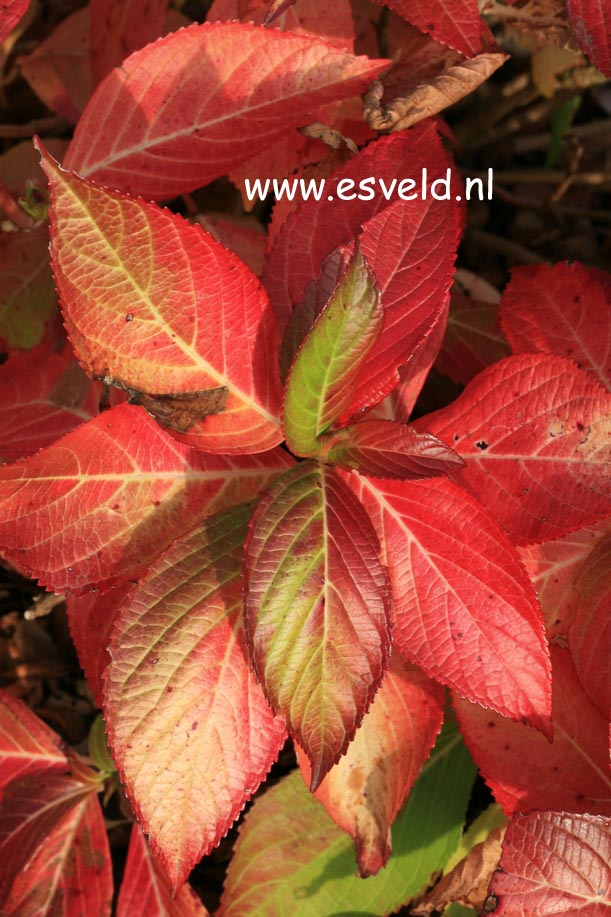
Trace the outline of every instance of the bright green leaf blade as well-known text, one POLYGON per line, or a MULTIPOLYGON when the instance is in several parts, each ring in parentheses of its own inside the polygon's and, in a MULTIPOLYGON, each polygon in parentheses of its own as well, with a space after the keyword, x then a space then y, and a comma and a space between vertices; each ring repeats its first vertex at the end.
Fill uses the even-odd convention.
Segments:
POLYGON ((507 824, 508 820, 500 805, 493 803, 486 808, 472 823, 462 836, 456 849, 444 868, 444 875, 448 874, 461 860, 465 858, 476 845, 484 842, 492 831, 507 824))
POLYGON ((318 439, 346 410, 352 398, 355 382, 366 358, 382 329, 383 313, 379 289, 366 261, 357 248, 342 279, 301 346, 291 367, 286 384, 284 408, 284 427, 286 442, 295 454, 306 456, 319 454, 318 439))
POLYGON ((392 829, 393 853, 386 867, 375 876, 364 880, 355 876, 355 854, 350 840, 331 820, 323 808, 308 792, 299 774, 292 774, 264 794, 255 804, 245 819, 228 872, 219 914, 223 917, 367 917, 388 914, 423 890, 433 874, 441 869, 458 842, 475 773, 475 768, 453 722, 444 727, 431 756, 392 829))

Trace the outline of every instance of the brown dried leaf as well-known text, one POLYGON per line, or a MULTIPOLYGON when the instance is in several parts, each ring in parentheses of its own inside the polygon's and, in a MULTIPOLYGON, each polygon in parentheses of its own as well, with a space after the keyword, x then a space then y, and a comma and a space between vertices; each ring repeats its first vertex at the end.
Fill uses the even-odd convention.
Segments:
POLYGON ((130 403, 140 405, 152 415, 162 427, 181 433, 185 433, 198 423, 205 419, 206 415, 219 414, 225 410, 228 393, 227 387, 220 387, 215 389, 193 392, 153 395, 128 389, 130 403))
POLYGON ((358 153, 358 148, 352 139, 343 136, 339 131, 321 123, 317 122, 298 129, 301 134, 311 139, 317 139, 321 141, 332 150, 339 150, 345 147, 353 154, 358 153))
MULTIPOLYGON (((502 6, 502 13, 512 28, 526 39, 526 46, 531 49, 547 44, 577 52, 580 50, 576 39, 568 23, 565 0, 526 0, 511 6, 502 6)), ((497 4, 492 3, 492 12, 499 12, 497 4)))

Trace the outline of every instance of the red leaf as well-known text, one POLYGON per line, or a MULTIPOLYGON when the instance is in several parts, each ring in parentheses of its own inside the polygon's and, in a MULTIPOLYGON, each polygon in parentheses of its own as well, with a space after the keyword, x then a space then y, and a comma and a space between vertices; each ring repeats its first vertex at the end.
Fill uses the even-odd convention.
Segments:
POLYGON ((593 64, 607 76, 611 76, 611 12, 608 5, 607 0, 567 0, 567 10, 571 26, 576 35, 582 49, 590 58, 593 64))
POLYGON ((388 580, 379 558, 379 544, 365 511, 330 467, 304 461, 277 480, 262 498, 253 517, 245 557, 245 625, 249 652, 259 679, 273 708, 285 716, 290 731, 306 752, 312 764, 312 789, 316 788, 331 767, 345 751, 382 680, 387 664, 390 638, 388 580))
POLYGON ((71 636, 78 654, 79 663, 84 672, 96 706, 101 709, 103 701, 103 675, 110 662, 108 649, 114 625, 121 608, 125 605, 127 597, 134 587, 134 583, 128 582, 102 593, 97 591, 78 596, 70 595, 66 596, 66 609, 71 636))
POLYGON ((205 215, 200 215, 197 219, 201 226, 226 247, 238 255, 257 277, 261 277, 263 272, 267 239, 266 234, 260 222, 252 217, 244 216, 234 216, 223 213, 206 212, 205 215))
POLYGON ((57 311, 57 303, 49 261, 48 238, 45 227, 29 232, 3 233, 0 237, 0 341, 13 348, 30 349, 40 344, 57 311))
POLYGON ((550 666, 541 613, 531 586, 514 548, 498 524, 473 497, 445 479, 417 482, 371 481, 353 474, 344 477, 365 506, 380 537, 390 576, 396 611, 395 643, 402 654, 422 667, 430 675, 466 697, 518 720, 524 718, 548 733, 551 698, 550 666))
MULTIPOLYGON (((350 413, 380 401, 399 381, 397 366, 409 360, 442 316, 452 271, 459 230, 457 204, 450 201, 417 200, 388 202, 379 186, 372 200, 304 201, 293 211, 278 233, 267 262, 264 279, 281 326, 285 325, 294 306, 303 300, 308 283, 317 277, 325 257, 336 247, 349 243, 360 234, 361 248, 380 287, 386 316, 385 327, 358 379, 357 390, 349 409, 350 413)), ((417 177, 426 166, 430 181, 446 175, 449 164, 433 125, 425 124, 407 132, 383 138, 368 147, 328 179, 326 189, 335 199, 338 181, 349 179, 358 183, 370 175, 383 180, 387 191, 408 176, 417 177)))
POLYGON ((510 823, 505 836, 499 870, 493 876, 485 913, 494 910, 495 917, 549 917, 553 915, 578 915, 582 917, 606 917, 611 906, 611 819, 598 816, 568 814, 564 812, 535 812, 527 815, 516 815, 510 823))
POLYGON ((261 456, 211 456, 181 445, 161 429, 141 408, 121 404, 70 433, 54 445, 19 464, 0 468, 0 546, 4 557, 55 591, 83 591, 91 584, 111 585, 141 575, 151 560, 173 540, 204 517, 257 494, 273 476, 291 465, 290 457, 280 449, 261 456))
POLYGON ((504 292, 501 304, 501 319, 504 332, 515 353, 548 352, 568 357, 596 378, 606 388, 611 389, 611 276, 577 263, 559 263, 552 266, 543 264, 514 268, 510 282, 504 292))
POLYGON ((611 421, 611 397, 572 362, 556 356, 526 354, 507 358, 482 372, 453 404, 418 421, 415 427, 431 432, 447 443, 468 461, 466 467, 456 474, 456 479, 468 486, 520 542, 555 538, 604 518, 611 512, 611 421))
POLYGON ((88 786, 72 778, 52 774, 45 777, 16 781, 6 789, 0 814, 0 901, 3 917, 21 917, 26 914, 61 914, 67 917, 81 917, 84 913, 106 917, 110 914, 112 896, 112 870, 105 823, 97 797, 95 784, 88 786))
POLYGON ((5 786, 14 780, 41 775, 45 773, 65 774, 68 766, 59 736, 42 722, 26 705, 5 691, 0 691, 0 797, 5 786))
POLYGON ((209 913, 195 892, 189 885, 185 884, 175 897, 172 897, 172 889, 163 871, 155 861, 139 826, 134 824, 131 833, 124 875, 117 903, 117 917, 135 917, 138 913, 150 917, 206 917, 209 913))
POLYGON ((365 475, 380 478, 412 479, 435 477, 446 473, 456 467, 462 467, 463 461, 450 449, 430 434, 418 434, 412 428, 396 422, 384 420, 366 420, 330 434, 324 439, 323 452, 324 458, 341 469, 356 470, 365 475))
POLYGON ((437 41, 450 47, 471 58, 482 51, 482 23, 477 0, 429 0, 425 4, 419 0, 377 0, 397 12, 406 20, 437 41))
POLYGON ((587 695, 605 717, 611 715, 611 654, 607 651, 611 644, 611 533, 596 545, 588 557, 575 583, 575 589, 579 597, 575 617, 568 631, 569 649, 580 681, 587 695))
MULTIPOLYGON (((344 755, 325 777, 315 794, 337 824, 355 840, 359 870, 362 877, 373 875, 385 865, 391 852, 391 826, 408 795, 432 747, 443 721, 444 694, 441 687, 428 679, 421 671, 405 662, 395 652, 384 680, 370 708, 344 755)), ((306 784, 310 784, 311 768, 308 759, 297 745, 298 759, 306 784)))
POLYGON ((183 440, 209 452, 262 452, 282 441, 278 415, 280 390, 277 366, 278 331, 264 291, 243 263, 199 227, 166 210, 107 191, 62 170, 48 156, 43 156, 44 168, 49 177, 53 207, 51 213, 52 260, 67 327, 80 361, 94 378, 103 378, 128 391, 133 401, 141 403, 165 425, 183 435, 183 440))
POLYGON ((162 34, 169 0, 91 0, 89 5, 91 24, 91 72, 95 83, 103 79, 111 69, 120 65, 126 57, 156 39, 162 34))
POLYGON ((546 630, 550 639, 559 634, 566 634, 576 612, 579 598, 575 585, 584 566, 600 541, 611 533, 611 520, 605 520, 599 525, 578 530, 554 541, 520 547, 518 552, 527 570, 539 599, 546 622, 546 630))
POLYGON ((472 298, 452 292, 447 331, 444 341, 435 365, 438 370, 459 384, 467 384, 471 379, 488 366, 509 355, 510 349, 500 330, 498 304, 472 298))
POLYGON ((30 0, 2 0, 0 7, 0 42, 3 42, 9 33, 14 29, 26 12, 30 4, 30 0))
POLYGON ((193 190, 225 174, 269 145, 293 126, 308 123, 308 114, 325 104, 359 93, 389 62, 353 57, 321 40, 241 23, 209 23, 180 30, 134 53, 121 67, 109 74, 96 90, 80 121, 66 159, 66 166, 82 175, 123 191, 159 200, 193 190))
POLYGON ((215 516, 174 544, 157 560, 124 605, 115 626, 110 649, 112 660, 105 677, 105 715, 112 754, 134 809, 176 892, 186 879, 192 867, 221 840, 268 771, 287 735, 283 720, 275 719, 250 671, 243 643, 241 616, 241 575, 242 550, 252 506, 244 504, 215 516))
POLYGON ((553 669, 553 743, 527 725, 512 722, 456 696, 454 702, 463 736, 483 776, 507 814, 534 809, 548 809, 611 814, 611 777, 608 764, 608 717, 602 717, 583 692, 567 650, 558 646, 551 645, 553 669))
POLYGON ((9 462, 31 455, 48 446, 96 414, 101 394, 101 386, 92 384, 75 360, 68 346, 59 354, 47 347, 41 347, 36 351, 13 355, 0 369, 0 461, 9 462))
MULTIPOLYGON (((331 6, 323 0, 300 0, 297 7, 282 1, 284 8, 276 11, 273 20, 273 27, 284 31, 317 36, 337 47, 352 51, 354 44, 354 24, 349 0, 335 0, 331 6)), ((252 21, 256 24, 271 24, 272 20, 267 17, 271 7, 269 0, 214 0, 206 17, 207 22, 225 21, 238 19, 244 22, 252 21)))

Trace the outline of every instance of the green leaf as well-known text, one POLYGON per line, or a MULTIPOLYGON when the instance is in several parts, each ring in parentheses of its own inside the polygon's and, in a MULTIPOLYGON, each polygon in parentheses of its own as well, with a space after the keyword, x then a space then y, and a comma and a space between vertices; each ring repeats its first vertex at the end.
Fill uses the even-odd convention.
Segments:
POLYGON ((484 842, 492 830, 506 825, 508 820, 500 805, 495 803, 488 806, 472 823, 462 836, 456 849, 444 868, 444 875, 448 874, 461 860, 465 858, 476 845, 484 842))
POLYGON ((244 821, 227 876, 220 912, 221 917, 286 917, 297 914, 301 917, 382 917, 420 893, 428 884, 432 875, 441 869, 458 842, 475 773, 475 769, 454 722, 445 726, 427 763, 392 829, 393 853, 386 867, 375 876, 362 880, 355 875, 355 854, 350 840, 331 820, 323 808, 308 792, 299 774, 291 774, 264 794, 254 805, 244 821))
POLYGON ((318 437, 330 428, 349 406, 360 370, 382 329, 383 313, 379 289, 364 257, 357 248, 340 283, 310 330, 293 361, 286 384, 284 408, 284 427, 286 442, 295 454, 305 456, 317 455, 319 451, 318 437))
POLYGON ((99 770, 104 778, 112 775, 115 770, 115 766, 109 751, 105 731, 105 723, 101 714, 96 717, 91 727, 88 738, 88 749, 89 755, 95 765, 99 770))

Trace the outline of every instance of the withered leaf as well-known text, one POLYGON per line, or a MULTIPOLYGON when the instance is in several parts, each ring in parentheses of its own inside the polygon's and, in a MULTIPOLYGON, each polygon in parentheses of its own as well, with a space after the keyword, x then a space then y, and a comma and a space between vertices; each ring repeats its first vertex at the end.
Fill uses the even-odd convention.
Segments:
POLYGON ((353 154, 358 154, 358 148, 353 140, 344 136, 338 131, 322 123, 317 122, 298 129, 300 133, 309 138, 313 139, 317 139, 321 141, 332 150, 337 150, 345 148, 353 154))
POLYGON ((139 391, 125 386, 120 380, 104 377, 102 381, 107 385, 111 385, 126 392, 129 396, 128 403, 142 406, 162 427, 181 433, 186 433, 208 415, 219 414, 225 410, 229 390, 224 386, 212 389, 192 392, 155 394, 139 391))

